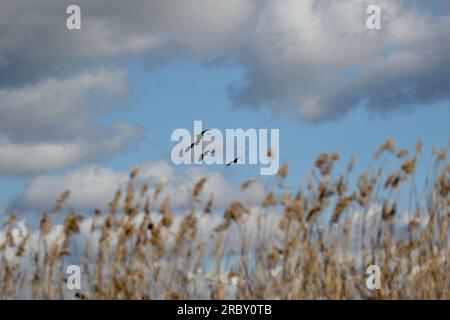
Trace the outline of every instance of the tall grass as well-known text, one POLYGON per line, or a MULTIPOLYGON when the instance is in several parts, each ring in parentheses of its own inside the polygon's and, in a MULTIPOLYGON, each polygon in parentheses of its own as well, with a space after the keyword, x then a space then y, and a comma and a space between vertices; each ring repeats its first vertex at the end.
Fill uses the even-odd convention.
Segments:
MULTIPOLYGON (((269 191, 261 205, 251 207, 238 202, 232 202, 221 216, 214 215, 214 198, 205 202, 200 201, 206 177, 192 185, 192 208, 183 215, 174 215, 169 198, 160 199, 164 185, 151 192, 147 184, 137 184, 139 170, 131 172, 128 187, 113 195, 107 212, 96 211, 88 218, 74 212, 64 210, 64 204, 70 196, 70 191, 63 192, 52 213, 42 212, 39 231, 32 233, 18 228, 18 214, 13 212, 0 235, 0 298, 7 299, 249 299, 450 299, 449 241, 450 205, 450 167, 446 149, 434 152, 432 166, 426 182, 420 185, 416 181, 416 165, 422 153, 421 142, 414 151, 396 150, 396 141, 388 140, 379 149, 370 168, 358 176, 356 184, 351 182, 354 160, 350 161, 344 173, 336 174, 333 169, 340 157, 339 153, 324 153, 319 155, 305 183, 294 193, 282 187, 290 168, 282 166, 277 176, 278 186, 269 191), (74 291, 67 289, 65 267, 74 262, 82 267, 82 288, 74 291), (366 267, 377 264, 381 270, 381 289, 369 290, 366 286, 366 267), (66 218, 61 226, 52 225, 53 214, 65 214, 66 218), (389 160, 401 163, 396 169, 385 172, 389 160), (400 200, 406 191, 408 201, 400 200)), ((254 180, 242 183, 241 189, 249 188, 254 180)))

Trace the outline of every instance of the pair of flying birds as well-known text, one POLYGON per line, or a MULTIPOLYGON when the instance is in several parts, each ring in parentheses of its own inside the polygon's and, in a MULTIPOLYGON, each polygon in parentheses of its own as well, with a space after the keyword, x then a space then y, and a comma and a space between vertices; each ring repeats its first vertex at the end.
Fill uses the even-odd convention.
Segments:
MULTIPOLYGON (((211 130, 212 129, 206 129, 196 136, 196 140, 189 146, 185 149, 185 153, 189 151, 197 145, 202 141, 203 137, 207 132, 211 130)), ((215 153, 215 149, 210 150, 210 148, 202 153, 199 159, 200 162, 203 161, 204 157, 210 153, 213 157, 215 153)), ((230 162, 226 164, 226 166, 230 166, 232 164, 236 164, 240 158, 241 157, 236 157, 235 159, 230 162)))

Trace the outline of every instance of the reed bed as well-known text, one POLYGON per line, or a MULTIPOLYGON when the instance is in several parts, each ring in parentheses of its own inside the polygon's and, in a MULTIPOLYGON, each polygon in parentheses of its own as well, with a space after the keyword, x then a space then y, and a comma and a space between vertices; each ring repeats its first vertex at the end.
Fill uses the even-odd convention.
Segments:
MULTIPOLYGON (((206 178, 194 182, 192 188, 192 206, 184 214, 176 214, 171 207, 170 197, 161 198, 164 184, 154 188, 138 183, 139 169, 132 171, 127 189, 116 191, 107 209, 84 216, 64 208, 71 191, 64 191, 51 212, 42 212, 39 230, 32 232, 18 225, 18 213, 11 214, 0 234, 0 299, 450 299, 449 241, 450 205, 450 165, 447 159, 448 149, 434 151, 430 171, 424 184, 417 183, 416 168, 424 146, 419 142, 414 150, 398 149, 394 140, 387 140, 377 151, 368 170, 354 177, 354 158, 349 162, 344 172, 336 173, 334 169, 340 158, 340 153, 323 153, 318 156, 308 176, 295 193, 282 186, 289 173, 288 165, 281 167, 276 178, 276 187, 270 189, 260 205, 250 206, 234 201, 219 216, 212 197, 203 202, 202 193, 206 178), (78 290, 68 290, 66 267, 74 263, 81 267, 82 287, 78 290), (366 288, 366 268, 377 264, 381 270, 381 288, 372 290, 366 288), (66 215, 63 225, 53 225, 54 215, 66 215), (387 171, 389 161, 399 165, 387 171)), ((241 189, 250 188, 254 180, 242 183, 241 189)))

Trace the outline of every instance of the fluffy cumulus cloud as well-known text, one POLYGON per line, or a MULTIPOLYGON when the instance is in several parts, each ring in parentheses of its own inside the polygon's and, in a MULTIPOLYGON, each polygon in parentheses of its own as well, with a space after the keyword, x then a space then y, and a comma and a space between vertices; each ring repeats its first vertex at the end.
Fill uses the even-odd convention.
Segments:
POLYGON ((126 71, 122 70, 97 70, 92 72, 85 72, 62 79, 52 78, 21 87, 5 88, 0 88, 0 174, 23 175, 50 171, 80 164, 86 161, 97 161, 122 150, 132 141, 142 136, 142 130, 126 122, 121 122, 108 125, 102 125, 96 121, 99 117, 110 111, 111 104, 127 91, 126 71))
POLYGON ((4 71, 1 82, 19 80, 21 76, 40 75, 43 67, 54 72, 61 69, 60 64, 72 63, 72 67, 82 64, 107 63, 119 57, 142 56, 150 63, 161 63, 175 56, 187 55, 196 59, 212 61, 230 60, 240 65, 246 72, 245 78, 230 86, 230 96, 237 105, 259 106, 266 103, 279 110, 296 112, 304 119, 313 121, 335 117, 363 103, 374 110, 386 111, 402 107, 435 102, 449 97, 450 39, 448 32, 450 25, 450 9, 447 1, 435 1, 428 3, 417 1, 362 1, 358 0, 336 1, 320 0, 244 1, 240 0, 220 1, 203 0, 197 1, 105 1, 78 1, 82 11, 82 30, 73 33, 64 28, 65 18, 64 11, 69 2, 18 0, 1 10, 0 28, 3 32, 0 47, 1 69, 14 71, 13 80, 6 78, 4 71), (366 10, 369 3, 381 6, 382 30, 371 31, 366 28, 366 10))
MULTIPOLYGON (((51 210, 59 196, 66 190, 70 191, 70 196, 65 206, 74 210, 89 211, 96 209, 104 209, 113 198, 117 190, 121 190, 125 192, 129 181, 129 170, 120 171, 93 165, 88 165, 61 175, 43 175, 31 179, 23 193, 10 206, 10 211, 17 209, 24 211, 51 210)), ((173 209, 186 209, 192 206, 192 194, 194 186, 201 178, 206 177, 206 181, 201 196, 201 203, 205 204, 212 196, 214 209, 224 209, 231 201, 236 200, 249 204, 260 203, 265 195, 266 189, 262 182, 256 180, 248 189, 240 190, 239 186, 235 187, 231 185, 223 175, 217 172, 211 172, 198 168, 193 168, 182 173, 177 172, 173 166, 163 162, 151 162, 137 166, 140 170, 137 183, 138 192, 140 187, 145 183, 149 185, 151 194, 160 184, 164 186, 162 193, 159 197, 160 201, 169 198, 173 209)))
POLYGON ((448 1, 376 0, 372 1, 286 0, 275 1, 245 0, 217 1, 213 0, 163 1, 134 0, 125 2, 117 0, 77 1, 81 8, 82 30, 72 31, 66 29, 66 8, 72 1, 45 1, 17 0, 7 3, 2 0, 0 14, 0 174, 26 174, 43 172, 98 160, 126 148, 133 139, 139 136, 138 130, 129 123, 101 126, 94 120, 106 112, 90 99, 90 91, 101 90, 111 97, 123 94, 127 84, 126 75, 119 69, 124 60, 137 57, 149 65, 159 65, 181 55, 217 67, 236 65, 244 70, 244 77, 229 85, 228 94, 234 105, 256 108, 267 105, 278 113, 294 115, 305 121, 314 122, 336 118, 362 105, 375 112, 388 113, 402 109, 448 101, 450 95, 450 6, 448 1), (368 30, 366 26, 368 4, 377 4, 381 8, 382 30, 368 30))

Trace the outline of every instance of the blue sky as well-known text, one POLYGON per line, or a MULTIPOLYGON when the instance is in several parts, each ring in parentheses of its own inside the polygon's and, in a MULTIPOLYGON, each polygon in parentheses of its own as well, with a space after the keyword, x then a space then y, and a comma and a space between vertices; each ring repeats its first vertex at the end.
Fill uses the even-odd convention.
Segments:
MULTIPOLYGON (((363 170, 367 168, 376 149, 384 140, 391 137, 397 140, 400 146, 413 150, 418 139, 425 141, 425 155, 419 167, 419 177, 424 177, 430 160, 429 156, 432 146, 444 147, 449 143, 450 131, 448 123, 450 116, 450 110, 445 103, 438 105, 401 111, 386 116, 370 113, 362 107, 334 121, 318 124, 303 123, 285 116, 272 113, 269 109, 253 110, 233 107, 226 93, 227 86, 242 76, 242 71, 237 68, 223 69, 209 67, 187 60, 181 60, 157 69, 149 69, 137 62, 130 65, 129 81, 131 89, 123 102, 125 108, 101 119, 105 122, 120 120, 126 120, 139 125, 146 129, 146 136, 127 151, 98 164, 118 170, 127 170, 141 163, 159 160, 170 162, 170 150, 176 143, 169 140, 172 131, 177 128, 185 128, 193 132, 193 120, 202 120, 205 127, 212 127, 224 130, 228 128, 280 128, 281 163, 287 163, 290 167, 289 185, 296 186, 306 174, 318 154, 322 152, 340 151, 343 155, 341 163, 343 169, 351 156, 355 155, 357 159, 357 167, 363 170)), ((259 175, 259 165, 251 165, 228 168, 219 165, 209 166, 203 165, 205 169, 223 173, 236 184, 259 175)), ((0 181, 1 199, 4 206, 21 192, 26 185, 28 178, 11 178, 1 177, 0 181)), ((190 165, 181 165, 177 169, 184 172, 190 165)))
MULTIPOLYGON (((30 8, 30 0, 22 0, 9 7, 9 12, 0 10, 0 199, 0 208, 9 205, 30 209, 42 201, 53 202, 59 192, 57 180, 61 179, 62 187, 73 187, 69 180, 76 176, 78 189, 86 179, 95 180, 105 193, 122 181, 123 173, 139 164, 149 164, 152 173, 168 174, 174 186, 192 177, 189 164, 172 168, 170 152, 175 143, 170 140, 171 132, 179 127, 193 131, 193 121, 202 120, 204 128, 280 129, 280 163, 290 166, 288 185, 296 188, 320 152, 340 151, 343 156, 337 169, 343 169, 352 155, 356 155, 358 171, 368 168, 375 150, 389 137, 399 141, 399 147, 413 149, 418 140, 424 140, 426 150, 418 168, 419 178, 426 176, 432 147, 447 147, 450 139, 450 9, 446 2, 436 1, 424 6, 422 2, 375 0, 381 7, 383 29, 369 31, 365 24, 367 1, 332 2, 326 5, 316 0, 301 1, 287 0, 272 2, 232 0, 220 3, 203 0, 185 4, 175 1, 165 5, 157 1, 136 0, 126 4, 119 1, 79 1, 82 14, 82 30, 70 31, 65 28, 65 2, 56 3, 46 0, 30 8)), ((213 174, 229 192, 245 180, 259 175, 259 165, 228 166, 194 166, 202 173, 213 174)), ((79 190, 79 196, 97 191, 79 190)), ((262 181, 267 184, 271 177, 262 177, 262 181)))
MULTIPOLYGON (((394 138, 399 142, 399 146, 413 149, 418 140, 425 141, 428 152, 432 146, 444 147, 449 143, 450 129, 448 122, 450 118, 450 110, 447 103, 423 108, 419 106, 411 110, 402 110, 386 115, 373 114, 361 107, 337 120, 319 124, 303 123, 287 116, 273 113, 269 109, 253 110, 233 107, 226 93, 228 85, 242 76, 242 71, 236 68, 225 69, 207 68, 191 61, 179 61, 155 70, 147 70, 139 64, 134 64, 131 69, 130 80, 132 91, 127 98, 127 109, 114 115, 110 120, 125 119, 145 127, 148 131, 146 139, 137 145, 136 149, 125 155, 112 159, 104 164, 114 168, 123 169, 145 161, 162 159, 170 161, 170 150, 176 144, 170 141, 171 132, 177 128, 185 128, 193 132, 193 121, 202 120, 205 128, 213 127, 223 130, 227 128, 280 128, 281 162, 293 165, 293 175, 301 176, 313 162, 317 155, 325 151, 340 151, 348 158, 354 154, 362 164, 367 166, 376 148, 388 138, 394 138)), ((239 167, 239 175, 253 176, 258 174, 258 166, 239 167)), ((214 165, 211 169, 224 170, 214 165)))

